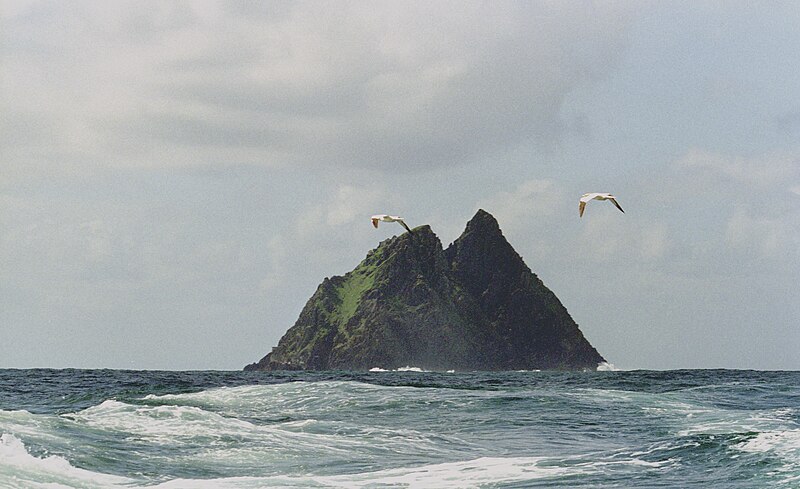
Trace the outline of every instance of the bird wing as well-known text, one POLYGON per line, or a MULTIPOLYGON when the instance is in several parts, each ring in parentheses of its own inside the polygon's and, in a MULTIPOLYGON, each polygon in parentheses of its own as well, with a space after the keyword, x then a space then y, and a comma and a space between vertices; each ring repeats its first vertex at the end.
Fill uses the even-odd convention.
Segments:
POLYGON ((372 218, 371 219, 372 225, 376 228, 378 228, 378 225, 379 219, 374 217, 372 218))
POLYGON ((587 194, 583 194, 579 201, 586 203, 593 199, 602 194, 596 193, 585 193, 587 194))
POLYGON ((397 219, 397 223, 398 222, 410 233, 412 233, 412 231, 406 223, 401 219, 397 219))
POLYGON ((586 203, 585 201, 581 200, 579 204, 579 215, 581 218, 583 214, 585 209, 586 203))
POLYGON ((612 197, 607 200, 609 200, 621 211, 624 213, 624 211, 618 203, 615 198, 612 197))

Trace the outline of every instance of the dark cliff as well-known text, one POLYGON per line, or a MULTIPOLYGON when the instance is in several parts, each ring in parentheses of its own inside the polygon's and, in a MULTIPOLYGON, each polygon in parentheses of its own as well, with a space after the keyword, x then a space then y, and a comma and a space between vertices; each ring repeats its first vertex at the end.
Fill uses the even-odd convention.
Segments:
POLYGON ((435 370, 593 369, 604 360, 584 337, 559 300, 533 273, 503 236, 496 219, 481 209, 467 225, 463 234, 446 251, 428 225, 380 243, 352 272, 324 280, 302 311, 295 325, 287 331, 273 350, 257 363, 246 366, 245 370, 333 370, 366 370, 373 367, 391 369, 409 365, 435 370))

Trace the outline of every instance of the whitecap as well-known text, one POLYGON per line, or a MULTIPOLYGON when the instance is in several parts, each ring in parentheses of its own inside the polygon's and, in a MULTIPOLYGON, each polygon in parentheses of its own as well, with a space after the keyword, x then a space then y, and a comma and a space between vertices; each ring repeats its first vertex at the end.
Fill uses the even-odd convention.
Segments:
POLYGON ((788 459, 793 459, 795 462, 800 463, 800 429, 791 429, 787 430, 777 430, 758 433, 755 437, 740 444, 736 447, 744 451, 758 453, 771 452, 788 459))
POLYGON ((732 410, 712 409, 708 408, 704 410, 696 410, 691 416, 687 415, 687 421, 692 421, 689 425, 677 432, 678 436, 688 436, 700 434, 714 434, 712 435, 751 432, 766 432, 781 431, 791 422, 791 413, 794 411, 789 408, 751 412, 732 410))
POLYGON ((634 459, 600 462, 577 462, 573 460, 567 465, 562 464, 565 460, 545 457, 482 457, 470 460, 432 464, 416 467, 388 469, 369 473, 313 479, 324 486, 356 488, 382 486, 457 488, 478 487, 530 482, 606 472, 608 465, 628 465, 646 469, 659 469, 668 462, 648 462, 638 459, 634 459))
POLYGON ((298 476, 250 477, 229 478, 206 480, 173 480, 154 486, 153 489, 179 489, 210 488, 223 489, 313 487, 338 488, 395 487, 433 487, 447 489, 478 487, 484 485, 531 481, 584 473, 592 468, 561 467, 539 464, 545 459, 538 457, 513 457, 509 458, 493 457, 484 457, 472 460, 432 464, 415 467, 388 469, 378 471, 334 476, 318 476, 312 475, 298 476))
MULTIPOLYGON (((407 372, 426 373, 430 371, 424 369, 420 367, 412 366, 405 366, 403 367, 399 367, 395 369, 386 369, 379 367, 374 367, 369 370, 371 372, 407 372)), ((446 371, 446 373, 455 373, 455 370, 451 369, 446 371)))
POLYGON ((609 362, 600 362, 596 368, 596 371, 622 371, 622 369, 618 368, 613 364, 609 362))
MULTIPOLYGON (((32 488, 67 487, 79 487, 89 489, 110 488, 191 489, 234 489, 296 487, 357 488, 384 486, 455 488, 478 487, 488 485, 523 483, 606 472, 609 465, 629 465, 646 470, 657 469, 670 462, 647 462, 636 458, 623 460, 582 462, 577 458, 564 465, 565 460, 543 457, 481 457, 475 459, 330 476, 309 474, 299 475, 246 476, 205 479, 175 479, 158 482, 99 473, 73 466, 64 457, 52 456, 41 458, 29 454, 22 441, 10 434, 0 436, 0 486, 32 488)), ((229 450, 225 453, 231 458, 254 456, 246 451, 229 450)))
POLYGON ((408 366, 404 366, 406 367, 400 367, 396 370, 399 372, 424 372, 426 371, 419 367, 408 366))
POLYGON ((11 434, 6 433, 0 436, 0 458, 2 462, 0 466, 0 486, 5 487, 35 488, 66 487, 79 487, 89 489, 127 486, 135 482, 131 479, 98 473, 72 466, 67 460, 59 456, 50 456, 42 458, 36 457, 30 454, 21 440, 11 434))
POLYGON ((800 429, 789 429, 768 431, 760 433, 753 438, 737 445, 736 448, 744 452, 762 454, 769 454, 780 458, 785 462, 782 467, 776 469, 775 475, 781 474, 781 484, 788 484, 796 482, 800 479, 798 473, 800 469, 800 429))

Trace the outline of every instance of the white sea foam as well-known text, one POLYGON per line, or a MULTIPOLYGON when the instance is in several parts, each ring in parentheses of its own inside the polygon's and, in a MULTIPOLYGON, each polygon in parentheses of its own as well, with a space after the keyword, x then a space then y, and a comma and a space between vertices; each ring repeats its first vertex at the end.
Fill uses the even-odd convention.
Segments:
POLYGON ((735 433, 784 431, 792 426, 791 414, 793 410, 784 408, 772 410, 758 411, 753 412, 747 411, 728 410, 708 408, 704 410, 698 410, 688 415, 686 421, 690 424, 676 433, 680 436, 687 436, 699 434, 710 434, 714 435, 735 433))
POLYGON ((752 439, 739 444, 736 448, 745 452, 761 454, 769 454, 781 458, 784 462, 783 466, 777 469, 773 475, 780 476, 778 481, 781 485, 792 484, 800 481, 800 438, 800 429, 794 429, 762 432, 752 439))
POLYGON ((257 425, 246 420, 229 417, 193 406, 171 405, 152 406, 128 404, 108 399, 101 404, 77 413, 62 415, 80 424, 114 433, 132 440, 141 440, 151 444, 176 445, 204 443, 210 446, 225 445, 224 440, 236 440, 239 444, 247 442, 262 446, 306 448, 317 446, 336 451, 351 448, 358 444, 332 435, 316 433, 306 433, 299 430, 296 421, 287 424, 257 425))
POLYGON ((744 451, 758 453, 772 452, 787 459, 791 459, 800 464, 800 429, 788 429, 790 430, 768 431, 760 433, 755 437, 738 445, 738 448, 744 451))
MULTIPOLYGON (((190 463, 209 468, 218 467, 224 471, 236 467, 247 473, 270 464, 282 466, 303 458, 347 461, 354 458, 366 461, 377 460, 388 455, 404 455, 413 457, 422 452, 447 457, 471 445, 455 436, 422 429, 414 430, 407 427, 388 427, 349 420, 336 420, 321 418, 290 419, 276 423, 258 424, 192 406, 174 405, 139 405, 108 400, 98 405, 76 413, 62 415, 63 419, 71 421, 78 429, 87 428, 104 432, 104 436, 122 440, 139 453, 145 453, 153 447, 162 447, 171 451, 182 453, 182 463, 190 463)), ((384 410, 387 399, 380 392, 370 400, 357 400, 365 405, 370 404, 384 410)), ((235 388, 204 395, 231 395, 235 388)))
POLYGON ((567 465, 559 465, 560 460, 543 457, 482 457, 471 460, 440 463, 414 467, 390 469, 354 474, 330 476, 289 476, 232 478, 202 481, 190 480, 175 480, 156 485, 155 489, 170 489, 215 488, 223 489, 311 487, 340 488, 391 487, 461 489, 529 482, 609 472, 609 466, 629 466, 639 470, 656 470, 671 462, 651 462, 635 459, 601 462, 580 462, 567 465))
POLYGON ((410 396, 418 393, 420 389, 412 387, 387 387, 368 383, 331 381, 318 382, 294 382, 266 385, 255 385, 209 389, 195 393, 175 394, 157 396, 149 395, 141 399, 150 405, 158 404, 178 406, 192 406, 233 418, 253 418, 265 421, 277 421, 310 418, 324 418, 343 412, 351 412, 360 408, 373 408, 375 404, 384 402, 385 398, 394 396, 399 392, 405 390, 410 396))
MULTIPOLYGON (((373 367, 368 371, 373 372, 411 372, 424 373, 429 371, 424 369, 420 367, 412 366, 406 366, 402 367, 398 367, 397 369, 386 369, 379 367, 373 367)), ((456 370, 447 370, 447 373, 454 373, 456 370)))
POLYGON ((61 419, 55 415, 39 414, 34 414, 25 410, 0 410, 0 433, 7 433, 30 440, 34 440, 37 444, 50 447, 55 447, 64 446, 69 444, 69 435, 61 431, 60 428, 63 423, 61 419))
POLYGON ((597 366, 596 370, 599 371, 622 371, 622 369, 618 368, 613 364, 609 362, 602 362, 597 366))
POLYGON ((399 367, 396 371, 403 372, 424 372, 426 371, 419 367, 410 366, 407 366, 403 367, 399 367))
POLYGON ((134 405, 112 400, 107 400, 100 404, 79 412, 66 414, 62 416, 81 425, 116 433, 130 439, 146 440, 151 443, 167 445, 180 443, 189 440, 195 441, 200 438, 208 440, 224 436, 232 436, 251 432, 258 427, 247 421, 227 417, 192 406, 150 406, 134 405))
MULTIPOLYGON (((544 457, 484 457, 467 460, 331 476, 313 475, 280 475, 261 477, 233 477, 210 479, 175 479, 155 484, 153 480, 144 480, 99 473, 75 467, 62 457, 52 456, 41 458, 30 455, 20 439, 5 433, 0 439, 0 486, 11 489, 101 488, 156 489, 236 489, 293 487, 358 488, 382 486, 399 486, 413 488, 466 488, 500 484, 531 482, 587 474, 606 473, 611 465, 633 466, 636 470, 658 469, 668 462, 649 462, 637 459, 581 462, 578 458, 564 465, 564 460, 544 457)), ((232 448, 225 453, 227 459, 253 455, 232 448)))
POLYGON ((538 466, 540 458, 491 458, 487 457, 469 461, 435 464, 409 468, 390 469, 372 472, 332 476, 322 476, 308 475, 302 476, 238 477, 203 480, 176 479, 150 487, 154 489, 243 489, 268 487, 273 488, 336 488, 393 487, 424 488, 468 488, 491 484, 531 481, 587 472, 586 467, 572 468, 549 466, 538 466))
POLYGON ((367 487, 377 485, 397 485, 415 488, 459 488, 474 487, 486 484, 497 484, 530 481, 558 477, 573 473, 583 473, 583 468, 572 468, 541 464, 546 460, 542 457, 483 457, 472 460, 434 464, 418 467, 391 469, 368 473, 318 479, 322 484, 337 487, 367 487))
POLYGON ((129 486, 135 481, 127 478, 98 473, 74 467, 64 458, 57 456, 50 456, 42 458, 36 457, 28 453, 22 441, 13 435, 7 433, 0 436, 0 487, 11 489, 50 489, 79 487, 87 489, 129 486))

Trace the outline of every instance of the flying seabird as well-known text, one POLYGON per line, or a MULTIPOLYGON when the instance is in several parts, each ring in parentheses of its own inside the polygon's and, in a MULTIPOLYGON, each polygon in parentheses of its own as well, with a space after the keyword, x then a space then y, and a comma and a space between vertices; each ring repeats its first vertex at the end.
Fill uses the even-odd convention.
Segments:
POLYGON ((586 203, 592 200, 608 200, 612 202, 618 209, 624 213, 624 211, 621 207, 616 200, 615 196, 609 193, 585 193, 580 199, 579 210, 579 214, 581 218, 585 209, 586 203))
POLYGON ((373 215, 371 218, 372 223, 375 228, 378 228, 379 221, 388 222, 397 222, 401 224, 410 234, 412 231, 406 223, 405 223, 403 218, 398 216, 392 216, 384 214, 380 214, 378 215, 373 215))

